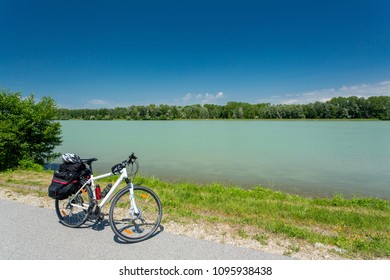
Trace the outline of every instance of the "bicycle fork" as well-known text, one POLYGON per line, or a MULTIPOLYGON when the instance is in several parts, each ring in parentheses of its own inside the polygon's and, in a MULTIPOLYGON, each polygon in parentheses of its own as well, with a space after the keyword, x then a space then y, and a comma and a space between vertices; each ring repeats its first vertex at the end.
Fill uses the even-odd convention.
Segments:
POLYGON ((130 180, 129 184, 130 186, 129 190, 130 206, 129 212, 132 219, 134 220, 140 217, 140 211, 137 207, 134 196, 134 187, 132 182, 130 180))

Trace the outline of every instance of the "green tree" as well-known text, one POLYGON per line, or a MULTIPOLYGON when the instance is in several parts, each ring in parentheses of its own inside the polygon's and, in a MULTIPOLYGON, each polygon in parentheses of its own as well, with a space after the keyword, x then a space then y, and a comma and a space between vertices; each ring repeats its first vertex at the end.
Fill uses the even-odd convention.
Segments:
POLYGON ((34 100, 33 94, 24 99, 20 93, 13 93, 7 90, 1 90, 0 99, 0 170, 14 168, 26 162, 38 164, 42 165, 58 156, 54 151, 55 147, 62 143, 61 136, 61 128, 59 123, 52 120, 56 117, 57 108, 54 100, 49 97, 43 97, 37 104, 34 100))

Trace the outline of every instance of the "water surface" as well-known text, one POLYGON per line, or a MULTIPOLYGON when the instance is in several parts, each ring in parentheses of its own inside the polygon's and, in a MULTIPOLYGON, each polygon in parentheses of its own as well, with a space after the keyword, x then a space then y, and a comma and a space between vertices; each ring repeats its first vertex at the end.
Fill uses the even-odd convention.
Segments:
POLYGON ((153 175, 165 180, 205 182, 216 181, 246 187, 260 184, 275 189, 303 194, 326 196, 336 193, 341 193, 348 196, 355 195, 375 196, 390 199, 390 122, 370 121, 219 121, 61 121, 63 133, 63 145, 56 150, 60 152, 72 152, 84 157, 96 157, 100 160, 94 163, 95 173, 108 171, 112 165, 126 158, 133 151, 139 156, 142 175, 153 175))

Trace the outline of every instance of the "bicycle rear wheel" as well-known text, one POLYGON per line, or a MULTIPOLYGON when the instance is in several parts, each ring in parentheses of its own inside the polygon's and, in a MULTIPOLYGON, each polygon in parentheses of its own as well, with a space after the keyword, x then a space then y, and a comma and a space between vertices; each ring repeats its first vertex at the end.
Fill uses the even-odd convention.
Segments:
POLYGON ((56 198, 55 203, 56 213, 61 223, 66 226, 71 227, 79 227, 87 221, 89 214, 88 208, 92 203, 92 199, 91 192, 88 186, 85 186, 80 192, 75 195, 70 196, 68 199, 60 200, 56 198))
POLYGON ((115 195, 111 205, 109 215, 111 228, 118 237, 124 241, 132 243, 142 241, 148 238, 156 231, 160 224, 162 216, 162 208, 161 203, 157 195, 151 190, 142 186, 134 186, 134 198, 136 202, 136 205, 140 213, 136 215, 133 210, 130 199, 129 185, 115 195))

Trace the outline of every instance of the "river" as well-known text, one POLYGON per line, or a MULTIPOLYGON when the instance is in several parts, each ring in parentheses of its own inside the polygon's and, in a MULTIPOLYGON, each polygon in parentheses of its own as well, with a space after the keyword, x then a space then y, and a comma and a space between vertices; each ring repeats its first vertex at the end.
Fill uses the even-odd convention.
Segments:
POLYGON ((139 158, 141 175, 155 176, 164 180, 186 182, 221 182, 228 185, 234 185, 246 188, 251 186, 260 185, 278 190, 313 196, 330 196, 338 192, 348 197, 353 195, 378 197, 390 199, 390 122, 372 121, 276 121, 200 120, 192 121, 62 121, 63 143, 56 151, 63 153, 68 152, 77 153, 81 158, 96 157, 100 160, 94 163, 94 173, 107 172, 112 165, 125 159, 133 151, 139 158))

